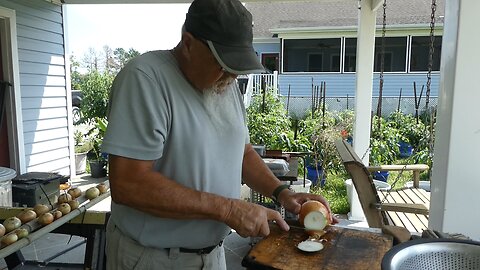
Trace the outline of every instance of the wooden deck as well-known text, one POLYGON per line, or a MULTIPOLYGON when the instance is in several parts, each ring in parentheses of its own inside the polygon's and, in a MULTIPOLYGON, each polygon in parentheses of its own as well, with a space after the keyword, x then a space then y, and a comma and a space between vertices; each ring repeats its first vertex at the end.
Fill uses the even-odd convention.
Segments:
MULTIPOLYGON (((402 189, 389 191, 377 191, 379 198, 382 203, 422 204, 428 209, 430 205, 430 192, 425 191, 424 189, 416 188, 406 188, 402 189)), ((422 233, 422 231, 428 229, 428 215, 410 213, 386 211, 387 216, 389 220, 389 224, 404 227, 413 233, 422 233)))

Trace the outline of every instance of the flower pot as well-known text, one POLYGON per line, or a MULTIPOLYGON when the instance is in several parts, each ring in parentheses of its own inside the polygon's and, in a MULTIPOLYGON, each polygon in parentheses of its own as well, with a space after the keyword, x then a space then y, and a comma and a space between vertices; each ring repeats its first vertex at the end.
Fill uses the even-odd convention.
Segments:
POLYGON ((309 165, 305 168, 307 168, 307 179, 311 180, 313 186, 317 185, 318 181, 319 182, 321 187, 323 187, 325 184, 326 180, 326 176, 321 166, 319 165, 315 166, 313 165, 309 165))
POLYGON ((86 169, 87 154, 86 152, 84 153, 75 153, 75 167, 76 173, 77 175, 85 173, 86 169))
POLYGON ((95 178, 105 177, 107 174, 106 166, 106 162, 105 161, 91 160, 90 162, 89 160, 90 168, 90 172, 92 177, 95 178))
POLYGON ((388 176, 389 176, 389 172, 387 171, 375 171, 377 172, 373 172, 373 179, 385 182, 387 182, 388 176))
POLYGON ((405 142, 402 141, 398 143, 400 154, 399 156, 403 158, 405 158, 410 157, 413 153, 413 149, 412 145, 409 144, 405 142))

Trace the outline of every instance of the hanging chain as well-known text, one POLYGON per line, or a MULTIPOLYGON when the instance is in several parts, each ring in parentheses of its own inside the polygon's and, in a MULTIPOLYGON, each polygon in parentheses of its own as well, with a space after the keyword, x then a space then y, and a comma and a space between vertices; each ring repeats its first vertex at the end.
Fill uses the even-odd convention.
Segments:
MULTIPOLYGON (((379 92, 377 108, 377 118, 381 118, 383 92, 384 78, 384 74, 385 50, 385 44, 386 22, 386 12, 387 2, 388 1, 384 0, 383 7, 383 13, 382 32, 381 43, 380 64, 380 69, 379 88, 379 92)), ((380 121, 378 121, 378 128, 380 131, 380 121)))
MULTIPOLYGON (((432 0, 431 5, 431 10, 430 33, 430 38, 429 59, 428 63, 427 84, 426 91, 425 118, 426 121, 430 115, 430 128, 427 132, 429 133, 428 144, 428 149, 429 157, 433 160, 433 151, 434 137, 433 133, 434 117, 434 111, 430 112, 429 106, 431 83, 431 73, 433 69, 433 64, 434 48, 435 50, 434 44, 435 38, 434 34, 435 22, 436 0, 432 0)), ((429 179, 431 179, 432 169, 430 168, 428 173, 429 175, 429 179)))
POLYGON ((435 20, 436 4, 436 0, 432 0, 431 7, 431 11, 430 32, 430 46, 429 51, 428 68, 426 90, 426 112, 428 112, 429 108, 429 103, 431 84, 431 73, 433 69, 433 59, 435 47, 434 48, 435 35, 434 37, 435 20))

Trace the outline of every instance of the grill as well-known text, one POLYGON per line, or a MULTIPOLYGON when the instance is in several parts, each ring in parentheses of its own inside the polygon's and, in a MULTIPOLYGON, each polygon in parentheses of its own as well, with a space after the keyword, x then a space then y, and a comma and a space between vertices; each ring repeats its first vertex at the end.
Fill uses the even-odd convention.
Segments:
POLYGON ((382 261, 382 270, 436 270, 480 270, 480 242, 456 239, 416 239, 398 245, 394 247, 386 253, 382 261))

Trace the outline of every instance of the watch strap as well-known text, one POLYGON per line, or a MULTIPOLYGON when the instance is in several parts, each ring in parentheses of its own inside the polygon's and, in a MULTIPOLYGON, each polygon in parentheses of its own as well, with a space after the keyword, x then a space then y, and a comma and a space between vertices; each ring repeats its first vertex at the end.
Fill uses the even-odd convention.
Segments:
POLYGON ((278 202, 278 197, 281 192, 286 189, 289 189, 290 187, 290 185, 286 184, 282 184, 284 185, 281 185, 276 188, 275 189, 272 194, 272 197, 275 202, 278 202))

